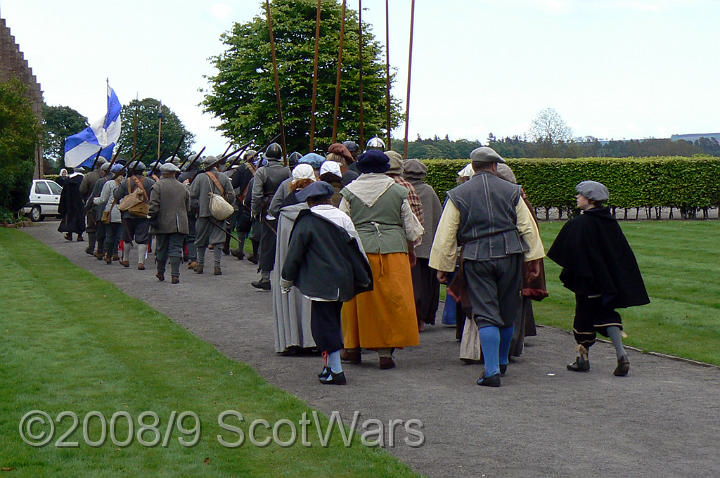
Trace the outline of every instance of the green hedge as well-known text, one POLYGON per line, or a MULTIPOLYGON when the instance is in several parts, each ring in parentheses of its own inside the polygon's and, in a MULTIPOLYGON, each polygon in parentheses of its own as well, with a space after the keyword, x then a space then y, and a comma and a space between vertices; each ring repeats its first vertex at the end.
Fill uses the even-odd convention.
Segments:
MULTIPOLYGON (((659 207, 674 207, 683 209, 706 208, 720 205, 720 158, 708 156, 697 156, 691 158, 681 157, 623 158, 533 159, 508 159, 508 165, 513 169, 519 184, 523 185, 532 204, 537 207, 570 209, 575 206, 575 185, 584 180, 593 180, 601 182, 607 186, 610 192, 609 206, 620 208, 659 207)), ((456 186, 457 172, 468 164, 470 160, 450 160, 435 159, 424 161, 428 168, 427 181, 434 187, 441 199, 445 201, 446 191, 456 186)))

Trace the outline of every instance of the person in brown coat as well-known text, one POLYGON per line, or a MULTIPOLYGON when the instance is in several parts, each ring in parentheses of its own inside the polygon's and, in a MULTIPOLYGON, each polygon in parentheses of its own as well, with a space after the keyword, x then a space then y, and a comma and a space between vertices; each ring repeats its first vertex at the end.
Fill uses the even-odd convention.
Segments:
POLYGON ((175 284, 179 283, 180 267, 184 238, 189 232, 188 216, 187 212, 190 205, 190 198, 188 189, 175 178, 181 169, 171 163, 165 163, 160 167, 161 179, 153 186, 150 196, 149 212, 151 227, 151 233, 157 237, 157 249, 156 253, 157 265, 157 272, 156 277, 163 282, 166 265, 169 257, 171 268, 171 282, 175 284))

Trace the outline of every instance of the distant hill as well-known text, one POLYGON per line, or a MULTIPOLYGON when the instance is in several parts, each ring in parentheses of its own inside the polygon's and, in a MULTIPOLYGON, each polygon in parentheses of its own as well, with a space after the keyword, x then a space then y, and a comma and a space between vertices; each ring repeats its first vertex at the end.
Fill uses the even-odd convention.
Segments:
POLYGON ((701 138, 712 138, 719 142, 720 142, 720 133, 708 133, 706 134, 680 134, 672 135, 670 139, 672 141, 677 141, 682 140, 687 141, 691 143, 700 139, 701 138))

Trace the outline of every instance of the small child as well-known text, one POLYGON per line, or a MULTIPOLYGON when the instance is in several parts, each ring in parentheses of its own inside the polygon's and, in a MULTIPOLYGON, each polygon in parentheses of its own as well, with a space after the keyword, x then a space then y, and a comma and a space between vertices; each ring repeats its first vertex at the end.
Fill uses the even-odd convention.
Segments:
POLYGON ((333 186, 323 181, 317 181, 297 192, 295 197, 301 202, 306 201, 310 209, 300 211, 292 230, 286 259, 282 269, 280 284, 283 292, 289 292, 291 285, 297 286, 302 293, 312 301, 311 312, 311 328, 313 339, 322 353, 325 363, 319 378, 322 384, 346 385, 346 378, 341 365, 340 352, 344 347, 341 323, 342 303, 351 299, 358 294, 372 289, 372 271, 350 217, 331 204, 331 199, 335 191, 333 186))
POLYGON ((576 186, 577 196, 577 207, 583 212, 566 223, 555 240, 547 255, 563 268, 560 278, 566 288, 574 292, 576 297, 576 306, 573 330, 579 354, 575 362, 566 366, 570 371, 587 372, 590 367, 588 355, 589 349, 595 342, 597 332, 610 338, 616 350, 617 364, 613 375, 626 376, 629 370, 629 360, 622 344, 622 318, 615 309, 647 304, 649 300, 636 259, 617 221, 603 203, 609 199, 608 188, 601 183, 593 181, 582 181, 576 186))

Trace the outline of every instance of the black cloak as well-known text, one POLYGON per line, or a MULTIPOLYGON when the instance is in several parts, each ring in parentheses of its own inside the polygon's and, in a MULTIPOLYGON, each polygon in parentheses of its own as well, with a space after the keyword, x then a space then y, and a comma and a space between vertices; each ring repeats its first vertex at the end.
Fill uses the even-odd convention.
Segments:
POLYGON ((308 209, 299 213, 291 233, 286 259, 282 269, 282 277, 295 283, 302 293, 306 296, 345 302, 362 292, 372 290, 372 271, 369 264, 361 252, 356 240, 342 228, 327 219, 313 213, 308 209))
POLYGON ((616 219, 611 216, 609 208, 603 207, 585 211, 579 216, 567 222, 561 230, 547 254, 547 256, 563 268, 560 278, 565 287, 579 295, 602 294, 603 305, 612 308, 621 308, 646 304, 650 302, 636 259, 616 219))
POLYGON ((84 176, 78 175, 68 178, 63 185, 58 208, 58 213, 61 217, 61 222, 58 228, 58 232, 81 233, 85 231, 85 212, 82 198, 79 191, 80 183, 81 185, 84 176))

